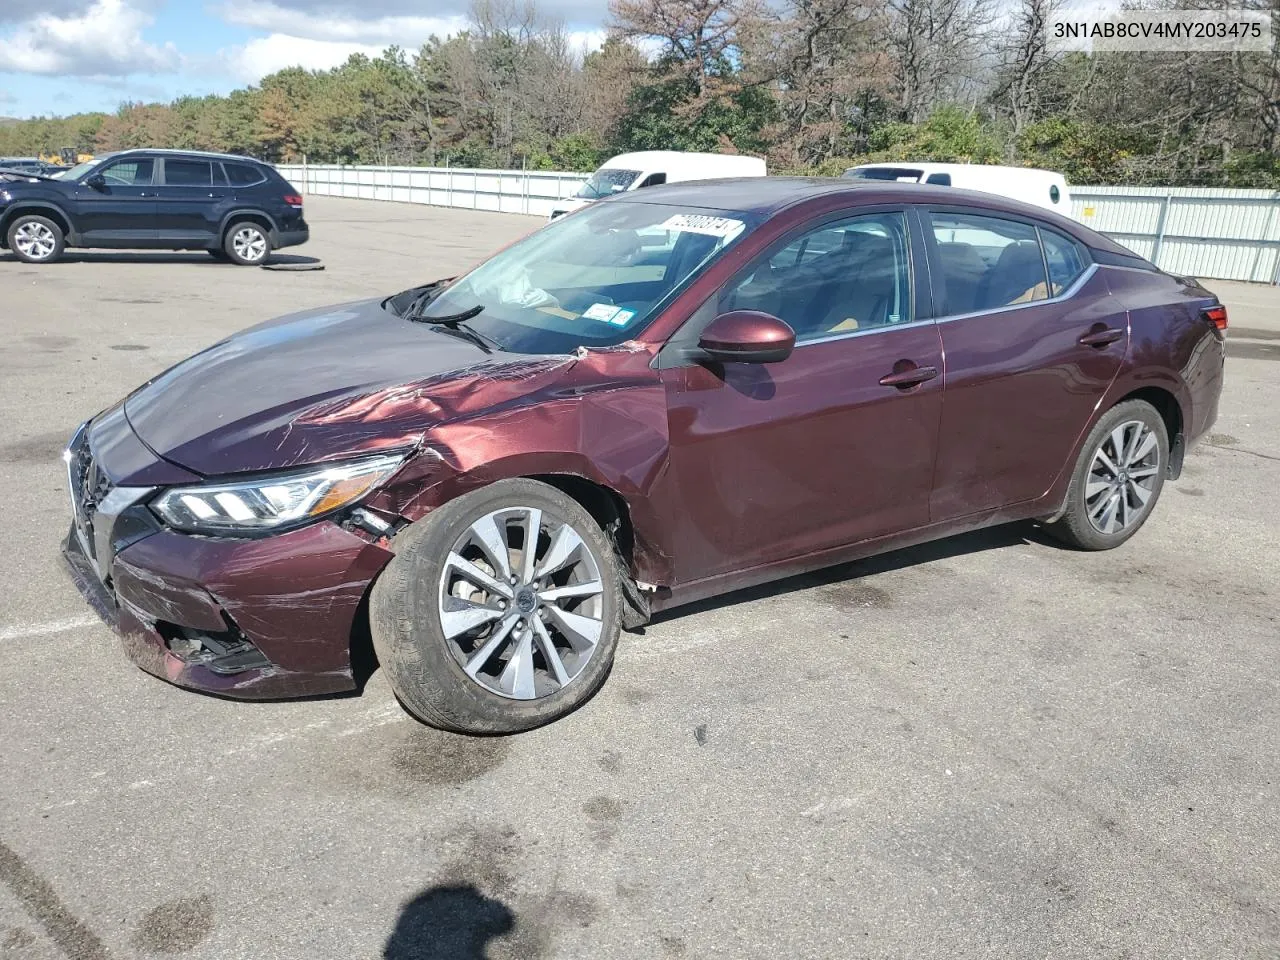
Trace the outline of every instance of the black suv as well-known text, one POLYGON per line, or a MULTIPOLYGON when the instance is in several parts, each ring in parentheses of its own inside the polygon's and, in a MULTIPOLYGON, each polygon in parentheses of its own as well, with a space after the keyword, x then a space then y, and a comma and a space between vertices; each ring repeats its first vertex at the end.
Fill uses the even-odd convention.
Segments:
POLYGON ((306 243, 310 231, 303 217, 301 195, 270 166, 245 157, 197 152, 141 149, 108 154, 51 176, 0 172, 0 243, 29 264, 56 261, 65 247, 191 250, 204 249, 216 258, 244 265, 260 265, 273 249, 306 243))

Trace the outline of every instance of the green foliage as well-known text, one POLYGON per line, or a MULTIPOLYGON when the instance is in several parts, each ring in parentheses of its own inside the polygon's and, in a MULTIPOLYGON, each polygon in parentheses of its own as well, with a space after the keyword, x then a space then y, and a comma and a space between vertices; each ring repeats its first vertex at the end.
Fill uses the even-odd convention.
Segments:
POLYGON ((549 153, 543 155, 548 165, 537 169, 552 169, 587 172, 592 171, 608 158, 609 153, 592 133, 574 133, 561 138, 553 143, 549 153))
POLYGON ((1128 160, 1143 148, 1139 138, 1117 126, 1053 117, 1028 126, 1014 144, 1017 158, 1023 165, 1047 168, 1063 172, 1070 183, 1125 183, 1128 160))
POLYGON ((943 106, 932 113, 923 123, 916 125, 899 122, 888 123, 873 131, 869 138, 871 153, 860 162, 898 161, 902 160, 974 163, 1000 163, 1003 153, 1000 142, 988 124, 984 124, 977 114, 952 106, 943 106))
POLYGON ((1222 186, 1280 190, 1280 156, 1273 153, 1240 153, 1233 156, 1225 162, 1223 170, 1224 180, 1222 186))
POLYGON ((777 119, 777 104, 763 87, 743 87, 718 97, 699 102, 692 82, 684 79, 639 84, 633 91, 626 112, 618 123, 615 141, 616 152, 643 150, 719 151, 727 144, 741 153, 763 153, 769 148, 765 130, 777 119))

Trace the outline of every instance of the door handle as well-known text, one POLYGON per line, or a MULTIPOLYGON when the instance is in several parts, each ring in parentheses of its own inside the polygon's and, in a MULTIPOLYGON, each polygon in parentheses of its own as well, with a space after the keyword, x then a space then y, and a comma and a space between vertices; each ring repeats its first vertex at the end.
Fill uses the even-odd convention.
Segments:
POLYGON ((1114 328, 1093 329, 1079 338, 1078 342, 1082 345, 1097 347, 1104 347, 1117 341, 1125 336, 1125 330, 1114 328))
POLYGON ((890 386, 905 390, 937 377, 939 372, 935 366, 916 366, 912 361, 900 361, 895 366, 895 371, 880 378, 878 382, 883 386, 890 386), (905 369, 896 369, 903 366, 905 369))

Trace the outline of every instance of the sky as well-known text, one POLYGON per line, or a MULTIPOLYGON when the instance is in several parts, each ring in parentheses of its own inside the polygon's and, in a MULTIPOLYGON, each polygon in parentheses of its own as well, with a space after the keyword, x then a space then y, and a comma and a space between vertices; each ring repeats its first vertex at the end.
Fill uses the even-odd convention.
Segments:
MULTIPOLYGON (((166 102, 180 95, 219 93, 257 82, 262 76, 292 65, 323 69, 339 65, 354 51, 376 55, 392 43, 414 50, 433 33, 441 36, 458 31, 464 23, 468 0, 34 0, 0 0, 0 116, 24 117, 116 109, 124 101, 166 102)), ((602 42, 608 0, 538 0, 538 11, 562 19, 576 44, 590 49, 602 42)))

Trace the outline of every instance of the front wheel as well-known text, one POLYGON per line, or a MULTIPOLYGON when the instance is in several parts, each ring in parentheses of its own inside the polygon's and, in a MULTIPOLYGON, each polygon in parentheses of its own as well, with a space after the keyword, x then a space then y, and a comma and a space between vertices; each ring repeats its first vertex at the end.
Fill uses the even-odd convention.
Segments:
POLYGON ((225 237, 224 250, 228 258, 237 265, 257 266, 263 263, 271 251, 271 242, 267 230, 258 223, 244 221, 233 224, 229 229, 225 237))
POLYGON ((439 728, 470 733, 510 733, 529 729, 563 717, 591 697, 607 679, 620 633, 621 575, 611 542, 585 508, 562 492, 537 480, 503 480, 450 502, 396 537, 396 555, 373 586, 370 608, 371 631, 376 652, 401 703, 418 719, 439 728))
POLYGON ((1105 550, 1118 546, 1135 534, 1151 513, 1161 493, 1169 463, 1169 440, 1166 425, 1157 410, 1145 401, 1133 400, 1116 405, 1099 420, 1084 443, 1068 490, 1066 510, 1060 519, 1046 528, 1047 532, 1066 543, 1086 550, 1105 550))
POLYGON ((16 218, 9 227, 7 238, 9 249, 22 261, 35 264, 49 263, 58 259, 64 250, 65 238, 61 228, 53 221, 40 215, 27 215, 16 218))

